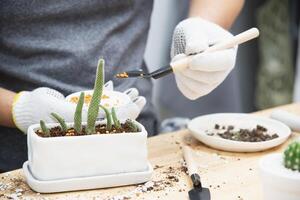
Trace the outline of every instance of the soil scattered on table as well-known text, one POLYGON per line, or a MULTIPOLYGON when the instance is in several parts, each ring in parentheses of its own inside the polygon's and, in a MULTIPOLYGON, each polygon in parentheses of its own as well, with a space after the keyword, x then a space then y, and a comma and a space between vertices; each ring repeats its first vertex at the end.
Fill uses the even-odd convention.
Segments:
POLYGON ((277 133, 269 134, 267 133, 268 129, 260 125, 257 125, 256 128, 250 129, 238 129, 237 131, 233 125, 224 126, 224 125, 215 124, 214 129, 214 131, 208 132, 207 135, 212 136, 218 136, 224 139, 246 142, 259 142, 271 140, 279 137, 277 133))
POLYGON ((27 187, 27 185, 23 179, 19 178, 14 178, 10 176, 10 173, 6 173, 6 175, 2 176, 1 180, 0 181, 0 199, 12 199, 16 200, 19 199, 23 199, 23 195, 28 191, 32 191, 27 187))
MULTIPOLYGON (((97 125, 95 128, 95 134, 112 134, 129 133, 133 133, 140 132, 140 130, 137 131, 132 129, 128 122, 126 122, 121 124, 121 128, 117 128, 113 125, 112 124, 112 128, 109 132, 107 129, 105 124, 101 125, 97 125)), ((80 136, 87 135, 86 132, 86 127, 84 126, 82 126, 82 130, 80 133, 76 132, 74 128, 70 128, 65 132, 58 126, 54 127, 49 129, 50 133, 50 137, 72 136, 80 136)), ((42 130, 38 129, 36 132, 36 134, 42 137, 48 137, 43 134, 42 130)))
MULTIPOLYGON (((162 198, 162 199, 166 198, 160 195, 168 196, 168 192, 172 192, 172 188, 175 189, 175 185, 179 183, 179 178, 181 177, 182 173, 186 173, 186 168, 185 163, 180 163, 183 165, 179 167, 166 166, 156 165, 154 167, 155 170, 160 170, 161 175, 158 180, 149 181, 143 184, 138 185, 132 190, 125 194, 107 197, 105 200, 120 200, 135 199, 135 198, 140 196, 144 193, 158 192, 160 191, 166 192, 162 194, 160 192, 158 197, 156 198, 162 198)), ((187 191, 183 188, 177 188, 176 191, 181 192, 185 192, 187 191)))

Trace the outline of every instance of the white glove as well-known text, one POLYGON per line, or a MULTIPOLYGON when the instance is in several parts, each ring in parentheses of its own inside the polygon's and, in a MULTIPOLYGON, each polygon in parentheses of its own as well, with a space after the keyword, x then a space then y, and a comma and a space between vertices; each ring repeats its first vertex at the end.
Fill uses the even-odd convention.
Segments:
MULTIPOLYGON (((120 120, 132 119, 136 119, 139 115, 146 104, 146 98, 142 96, 139 96, 139 91, 135 88, 130 88, 122 92, 127 95, 128 95, 132 102, 133 103, 127 104, 127 105, 115 108, 117 116, 120 120)), ((107 82, 106 82, 104 86, 104 90, 113 91, 114 91, 114 86, 112 81, 111 80, 107 82)), ((100 109, 99 112, 98 118, 104 118, 105 114, 103 110, 100 109)))
MULTIPOLYGON (((50 88, 42 87, 37 89, 36 89, 31 92, 25 91, 18 93, 13 104, 12 112, 13 118, 15 124, 21 131, 25 133, 30 125, 34 124, 39 123, 40 120, 44 120, 47 123, 52 123, 57 122, 51 117, 51 113, 53 112, 58 114, 64 118, 66 122, 71 122, 73 121, 76 105, 72 103, 65 101, 65 97, 57 91, 50 88)), ((87 121, 86 120, 86 114, 82 114, 83 120, 87 121)))
MULTIPOLYGON (((12 112, 13 118, 15 124, 19 129, 25 133, 30 125, 34 124, 39 123, 40 120, 44 120, 47 123, 52 123, 57 122, 51 116, 52 112, 56 113, 63 117, 66 122, 73 122, 76 104, 66 101, 64 95, 57 91, 50 88, 42 87, 37 89, 36 89, 31 92, 27 91, 20 92, 17 96, 13 104, 12 112)), ((116 109, 117 115, 120 119, 136 119, 146 103, 146 99, 144 97, 138 96, 138 89, 132 88, 125 91, 125 93, 131 98, 133 102, 127 106, 116 109)), ((113 90, 113 83, 110 81, 104 85, 104 90, 113 90)), ((82 114, 82 121, 86 121, 87 117, 87 107, 83 107, 82 114)), ((100 108, 98 118, 100 119, 105 117, 104 111, 100 108)))
POLYGON ((233 36, 227 31, 216 24, 213 23, 200 18, 189 18, 179 23, 174 30, 171 51, 172 62, 192 54, 196 54, 190 62, 187 68, 179 72, 175 73, 176 82, 179 89, 187 98, 194 100, 209 93, 213 90, 220 84, 221 84, 233 68, 235 63, 237 49, 237 45, 235 48, 227 49, 209 53, 200 53, 212 45, 218 42, 233 36))
MULTIPOLYGON (((137 89, 135 88, 130 88, 123 92, 123 93, 129 96, 132 102, 132 103, 116 108, 116 113, 119 119, 121 120, 132 119, 136 119, 139 115, 146 103, 146 98, 142 96, 139 96, 139 93, 137 89)), ((105 85, 107 90, 109 90, 113 91, 114 89, 113 83, 112 81, 108 81, 105 85)))

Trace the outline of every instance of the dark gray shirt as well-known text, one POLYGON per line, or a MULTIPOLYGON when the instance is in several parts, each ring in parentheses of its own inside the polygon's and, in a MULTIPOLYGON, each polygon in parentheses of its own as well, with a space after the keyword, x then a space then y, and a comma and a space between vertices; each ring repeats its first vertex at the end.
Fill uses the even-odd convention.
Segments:
MULTIPOLYGON (((53 1, 35 0, 3 0, 0 7, 0 86, 14 91, 29 90, 42 86, 47 86, 61 91, 65 94, 72 92, 92 88, 95 75, 95 68, 99 57, 103 57, 106 62, 106 80, 113 79, 113 74, 128 69, 142 66, 144 52, 149 26, 153 1, 145 0, 57 0, 53 1)), ((134 81, 120 81, 114 80, 119 89, 123 89, 134 86, 134 81)))
MULTIPOLYGON (((145 79, 120 81, 113 78, 114 74, 132 68, 142 67, 146 70, 143 59, 152 9, 153 0, 55 0, 51 1, 39 0, 1 0, 0 7, 0 87, 15 91, 30 90, 43 86, 54 88, 66 94, 73 92, 92 88, 95 77, 96 65, 99 57, 103 57, 106 62, 105 75, 107 80, 113 79, 117 90, 124 90, 131 87, 137 87, 142 95, 147 97, 148 102, 151 102, 151 81, 145 79)), ((10 158, 9 153, 16 150, 10 149, 12 145, 1 145, 1 143, 14 142, 21 136, 12 137, 12 133, 5 133, 7 129, 0 127, 0 161, 0 165, 5 162, 15 164, 10 158)), ((146 125, 153 117, 153 110, 150 103, 148 103, 142 116, 146 125)), ((3 170, 9 169, 5 165, 3 170)))

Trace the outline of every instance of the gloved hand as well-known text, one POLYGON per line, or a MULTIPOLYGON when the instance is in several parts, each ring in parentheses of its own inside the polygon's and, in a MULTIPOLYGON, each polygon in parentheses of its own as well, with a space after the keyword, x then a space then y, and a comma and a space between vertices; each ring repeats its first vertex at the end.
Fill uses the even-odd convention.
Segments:
MULTIPOLYGON (((12 111, 13 120, 17 128, 19 128, 22 132, 26 133, 29 126, 40 122, 40 120, 44 120, 47 123, 52 123, 57 122, 49 115, 53 112, 58 114, 64 118, 66 122, 72 122, 73 120, 76 106, 77 105, 66 101, 64 96, 59 92, 53 89, 45 87, 41 87, 34 90, 30 92, 29 91, 25 91, 18 93, 13 104, 12 111)), ((86 121, 86 114, 82 114, 83 121, 86 121)), ((85 112, 83 109, 83 113, 85 112)))
MULTIPOLYGON (((52 123, 57 122, 51 117, 51 113, 53 112, 58 114, 64 118, 66 122, 73 122, 76 104, 66 101, 64 95, 57 91, 51 88, 41 87, 30 92, 26 91, 21 92, 17 95, 13 104, 12 112, 13 118, 15 124, 19 129, 25 133, 30 125, 38 123, 41 119, 48 123, 52 123)), ((132 88, 125 91, 125 92, 133 101, 133 103, 127 106, 116 109, 117 114, 120 119, 136 119, 139 114, 144 106, 146 102, 145 97, 138 96, 138 92, 136 88, 132 88)), ((113 83, 110 81, 104 85, 104 90, 113 90, 113 83)), ((82 114, 82 121, 86 121, 87 117, 87 107, 83 107, 82 114)), ((98 117, 99 119, 105 117, 104 111, 100 108, 98 117)))
MULTIPOLYGON (((123 93, 129 96, 132 102, 133 103, 127 104, 129 105, 119 107, 115 109, 117 115, 120 120, 132 119, 136 119, 139 115, 146 103, 146 98, 142 96, 139 96, 139 91, 135 88, 130 88, 123 92, 123 93)), ((114 89, 113 83, 112 81, 108 81, 105 85, 106 85, 106 89, 109 90, 113 91, 114 89)))
POLYGON ((189 55, 196 54, 190 62, 187 68, 181 71, 175 73, 176 82, 179 89, 187 98, 194 100, 209 93, 224 81, 224 80, 233 68, 235 63, 237 50, 237 46, 230 49, 221 50, 209 53, 199 53, 207 49, 211 45, 228 38, 233 37, 230 33, 216 24, 215 24, 198 17, 196 18, 189 18, 179 23, 174 30, 171 51, 172 62, 184 58, 189 55))

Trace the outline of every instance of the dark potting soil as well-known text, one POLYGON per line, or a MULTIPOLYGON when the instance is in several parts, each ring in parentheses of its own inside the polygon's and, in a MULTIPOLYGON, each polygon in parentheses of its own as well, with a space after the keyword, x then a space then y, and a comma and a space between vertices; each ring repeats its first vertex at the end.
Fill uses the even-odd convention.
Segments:
POLYGON ((211 133, 207 133, 207 135, 214 136, 218 136, 224 139, 227 139, 236 141, 249 142, 259 142, 271 140, 279 137, 277 133, 271 134, 267 134, 268 129, 260 125, 257 125, 256 128, 252 129, 244 129, 234 130, 235 127, 231 125, 227 126, 222 126, 218 124, 215 124, 214 129, 219 131, 215 133, 209 132, 211 133))
MULTIPOLYGON (((45 136, 45 134, 43 134, 42 130, 38 129, 36 132, 36 134, 42 137, 52 137, 71 136, 80 136, 87 135, 86 132, 86 127, 84 126, 82 126, 82 131, 78 133, 79 132, 76 132, 74 128, 70 128, 65 132, 58 126, 54 127, 49 129, 50 135, 51 136, 45 136)), ((133 128, 129 127, 127 123, 122 123, 121 126, 121 128, 116 128, 113 124, 112 126, 112 130, 108 131, 106 128, 106 125, 97 125, 95 128, 95 133, 93 134, 114 134, 127 133, 131 133, 140 132, 140 130, 136 131, 131 129, 133 128)))

